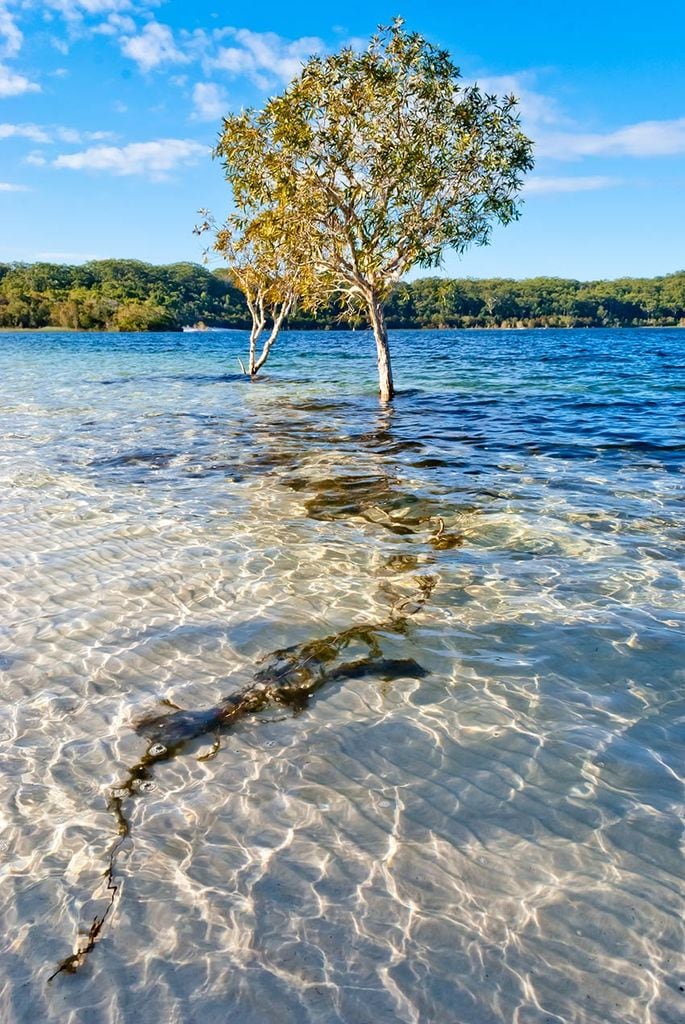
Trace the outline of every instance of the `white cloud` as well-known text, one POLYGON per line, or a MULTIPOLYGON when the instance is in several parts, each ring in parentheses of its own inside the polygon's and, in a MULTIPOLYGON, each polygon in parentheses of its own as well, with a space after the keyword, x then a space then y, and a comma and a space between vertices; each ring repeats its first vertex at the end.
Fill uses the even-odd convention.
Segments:
POLYGON ((31 191, 31 189, 27 186, 19 184, 8 183, 4 182, 0 182, 0 192, 22 192, 31 191))
POLYGON ((122 34, 131 34, 135 32, 137 26, 133 18, 128 16, 114 13, 116 14, 110 14, 106 21, 97 26, 94 30, 97 34, 108 36, 118 36, 122 34))
POLYGON ((136 62, 142 71, 147 72, 165 63, 186 63, 189 58, 177 48, 171 29, 167 26, 152 20, 146 24, 138 36, 124 36, 121 41, 122 52, 136 62))
POLYGON ((29 123, 20 124, 0 123, 0 140, 11 138, 24 138, 38 144, 45 145, 58 141, 73 144, 77 144, 87 141, 102 141, 113 138, 113 133, 104 131, 85 132, 62 126, 54 126, 46 127, 29 123))
POLYGON ((542 125, 557 124, 564 119, 555 100, 534 88, 535 73, 525 71, 514 74, 495 76, 483 76, 475 80, 483 92, 500 96, 513 95, 517 98, 522 119, 528 129, 542 125))
POLYGON ((312 54, 325 52, 327 48, 321 39, 314 37, 303 37, 290 41, 272 32, 259 33, 246 29, 227 28, 221 31, 220 35, 231 37, 238 45, 219 48, 215 56, 206 61, 208 67, 225 71, 232 76, 247 75, 261 88, 275 79, 287 84, 299 72, 302 65, 312 54))
POLYGON ((40 92, 41 88, 38 84, 31 81, 26 77, 20 74, 16 74, 0 64, 0 98, 4 98, 21 95, 30 92, 40 92))
POLYGON ((0 0, 0 57, 5 58, 16 56, 20 52, 23 40, 23 35, 19 28, 13 15, 8 8, 6 0, 0 0))
POLYGON ((170 172, 180 167, 197 163, 201 158, 209 155, 208 147, 191 140, 171 139, 161 139, 142 143, 132 143, 122 147, 108 146, 100 146, 92 147, 77 153, 60 155, 53 162, 53 166, 67 169, 101 171, 120 176, 143 175, 158 180, 166 178, 170 172))
POLYGON ((55 141, 77 144, 84 142, 100 142, 114 139, 116 137, 114 132, 100 130, 96 131, 81 131, 76 129, 59 126, 47 130, 53 132, 55 141))
POLYGON ((604 176, 583 176, 553 177, 535 176, 526 180, 524 187, 524 193, 532 194, 568 193, 582 191, 590 191, 612 187, 621 184, 620 179, 604 176))
POLYGON ((42 154, 38 153, 33 153, 24 158, 24 163, 28 164, 32 166, 44 166, 47 162, 46 158, 42 154))
MULTIPOLYGON (((685 153, 685 118, 669 120, 650 120, 628 125, 611 132, 586 132, 570 130, 574 123, 560 108, 556 100, 535 89, 535 71, 524 71, 516 74, 497 76, 483 76, 476 81, 485 92, 517 96, 524 130, 535 140, 535 156, 563 160, 576 160, 586 157, 650 157, 674 155, 685 153)), ((559 178, 546 180, 560 182, 585 181, 590 182, 604 180, 596 178, 559 178)), ((586 188, 606 186, 588 184, 586 188)), ((560 184, 555 190, 563 190, 560 184)))
POLYGON ((588 156, 613 156, 650 157, 675 155, 685 153, 685 118, 671 120, 654 120, 641 122, 607 133, 552 133, 541 137, 537 145, 538 155, 565 160, 573 160, 588 156))
POLYGON ((57 11, 69 20, 79 19, 88 15, 103 15, 131 10, 134 6, 132 0, 43 0, 42 6, 57 11))
POLYGON ((68 56, 70 49, 68 41, 52 36, 50 40, 52 46, 63 56, 68 56))
POLYGON ((221 47, 218 51, 217 56, 208 62, 209 67, 227 72, 232 76, 239 76, 243 74, 250 74, 254 75, 257 71, 257 66, 251 54, 247 51, 238 47, 221 47))
POLYGON ((78 144, 81 140, 81 135, 76 129, 62 128, 58 130, 57 135, 60 141, 72 144, 78 144))
POLYGON ((33 124, 20 124, 0 123, 0 140, 10 138, 24 138, 39 144, 46 144, 51 141, 51 137, 45 129, 40 126, 33 124))
POLYGON ((194 117, 198 120, 217 120, 227 112, 227 99, 223 89, 218 85, 211 83, 197 83, 193 90, 193 100, 195 107, 194 117))

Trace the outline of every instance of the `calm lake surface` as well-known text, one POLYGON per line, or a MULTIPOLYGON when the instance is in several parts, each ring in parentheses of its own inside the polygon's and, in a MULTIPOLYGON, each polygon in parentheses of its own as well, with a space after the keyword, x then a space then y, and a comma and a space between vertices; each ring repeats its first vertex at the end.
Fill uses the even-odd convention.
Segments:
POLYGON ((685 669, 685 330, 533 332, 397 332, 393 339, 399 400, 387 411, 375 399, 375 359, 369 333, 287 333, 280 340, 264 380, 251 385, 234 374, 246 335, 0 335, 0 991, 2 1023, 173 1024, 396 1024, 676 1024, 684 1013, 682 812, 685 669), (108 903, 107 862, 119 825, 107 799, 147 749, 134 727, 145 714, 165 712, 164 698, 186 709, 203 709, 251 681, 278 649, 324 639, 364 672, 333 675, 297 716, 277 705, 244 719, 222 737, 218 755, 204 762, 215 736, 203 736, 152 769, 153 782, 122 804, 131 829, 114 862, 115 904, 83 969, 46 981, 108 903))

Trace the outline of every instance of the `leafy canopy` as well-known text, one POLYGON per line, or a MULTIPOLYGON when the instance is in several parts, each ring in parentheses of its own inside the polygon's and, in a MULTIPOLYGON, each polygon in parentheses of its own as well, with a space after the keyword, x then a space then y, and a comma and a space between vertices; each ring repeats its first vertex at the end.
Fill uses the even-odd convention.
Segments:
POLYGON ((470 243, 485 244, 495 221, 507 223, 518 216, 517 198, 524 173, 532 167, 532 146, 521 130, 514 97, 498 98, 461 83, 459 70, 446 53, 415 33, 406 33, 401 19, 379 30, 364 53, 347 48, 332 56, 311 58, 284 93, 269 100, 261 111, 248 110, 226 118, 217 150, 222 159, 242 226, 275 218, 282 229, 289 224, 298 229, 298 254, 312 272, 299 284, 306 306, 336 291, 365 300, 386 298, 393 284, 413 266, 436 267, 446 246, 461 252, 470 243))

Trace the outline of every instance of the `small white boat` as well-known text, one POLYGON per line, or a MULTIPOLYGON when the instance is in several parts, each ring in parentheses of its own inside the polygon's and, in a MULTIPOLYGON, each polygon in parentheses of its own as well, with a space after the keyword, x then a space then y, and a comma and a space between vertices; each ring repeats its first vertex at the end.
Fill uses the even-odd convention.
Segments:
POLYGON ((187 333, 209 333, 224 332, 230 328, 212 327, 203 326, 182 326, 182 332, 187 333))

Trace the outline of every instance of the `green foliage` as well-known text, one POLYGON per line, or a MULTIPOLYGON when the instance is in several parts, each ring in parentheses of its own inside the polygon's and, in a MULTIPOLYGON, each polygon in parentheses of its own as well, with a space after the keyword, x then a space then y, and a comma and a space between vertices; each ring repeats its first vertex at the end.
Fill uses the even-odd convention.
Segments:
POLYGON ((672 326, 685 323, 685 271, 660 278, 586 282, 555 278, 536 278, 523 280, 497 279, 451 281, 437 278, 427 278, 398 286, 390 297, 386 309, 387 322, 393 327, 618 327, 659 325, 672 326))
POLYGON ((325 58, 312 57, 282 95, 271 98, 261 111, 248 110, 226 118, 216 153, 221 157, 243 230, 275 231, 280 239, 297 230, 299 265, 308 269, 296 286, 302 306, 311 310, 339 295, 351 311, 365 310, 372 324, 377 345, 381 397, 389 400, 394 392, 383 306, 396 282, 414 266, 437 267, 446 248, 461 252, 469 245, 487 243, 493 222, 507 223, 518 216, 518 198, 524 173, 532 167, 532 144, 521 131, 514 97, 499 98, 461 84, 459 71, 446 51, 438 49, 418 34, 405 32, 401 18, 378 31, 364 52, 347 47, 325 58))
POLYGON ((143 302, 134 300, 124 302, 118 307, 114 316, 114 323, 119 331, 135 332, 146 331, 163 331, 168 330, 174 325, 169 313, 161 306, 151 301, 143 302))
POLYGON ((214 274, 196 264, 182 263, 159 267, 132 260, 101 260, 78 266, 43 264, 0 264, 0 327, 20 327, 33 328, 52 326, 86 330, 174 330, 201 320, 208 325, 246 326, 249 320, 243 296, 225 276, 214 274))
POLYGON ((518 215, 517 197, 525 171, 532 167, 531 142, 521 133, 514 97, 499 98, 460 84, 460 73, 446 51, 437 49, 416 33, 406 33, 399 18, 389 29, 381 29, 361 54, 348 47, 326 58, 312 58, 282 95, 270 99, 262 111, 249 110, 226 119, 218 149, 238 208, 297 211, 296 221, 307 224, 310 251, 321 282, 327 281, 330 291, 386 294, 394 282, 415 265, 436 266, 446 246, 460 251, 470 244, 487 242, 493 221, 508 222, 518 215))
MULTIPOLYGON (((75 267, 45 264, 0 264, 0 328, 53 326, 86 330, 178 330, 182 325, 196 323, 248 328, 251 320, 243 294, 232 285, 225 269, 212 273, 200 266, 185 264, 157 267, 135 261, 106 260, 75 267)), ((545 327, 685 326, 685 271, 662 277, 583 282, 558 278, 458 280, 431 277, 396 284, 386 303, 386 321, 393 328, 545 327)), ((288 317, 289 328, 369 327, 368 318, 359 312, 350 313, 341 300, 332 300, 313 311, 298 310, 288 317)))

